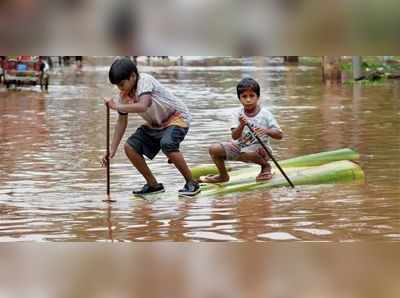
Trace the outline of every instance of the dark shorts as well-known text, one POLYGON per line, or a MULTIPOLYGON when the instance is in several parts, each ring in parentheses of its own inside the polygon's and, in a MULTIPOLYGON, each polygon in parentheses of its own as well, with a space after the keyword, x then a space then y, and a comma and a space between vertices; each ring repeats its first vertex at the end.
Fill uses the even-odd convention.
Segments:
POLYGON ((127 144, 131 147, 138 153, 141 155, 144 155, 150 159, 153 159, 159 152, 161 150, 166 154, 175 152, 179 152, 179 148, 180 144, 184 139, 189 129, 173 126, 163 129, 154 129, 144 126, 140 126, 137 130, 127 141, 127 144))

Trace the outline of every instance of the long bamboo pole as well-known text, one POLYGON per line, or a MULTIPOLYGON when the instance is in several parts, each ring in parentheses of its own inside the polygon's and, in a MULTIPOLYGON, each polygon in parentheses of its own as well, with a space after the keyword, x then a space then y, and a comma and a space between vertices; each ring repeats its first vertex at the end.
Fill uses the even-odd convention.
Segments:
POLYGON ((106 108, 107 112, 106 129, 106 147, 107 165, 106 163, 107 171, 107 195, 109 198, 110 194, 110 155, 109 157, 110 151, 110 109, 107 103, 106 108))
POLYGON ((110 180, 110 130, 110 108, 107 103, 106 106, 106 171, 107 195, 107 199, 103 201, 105 202, 112 203, 117 201, 111 199, 110 180))

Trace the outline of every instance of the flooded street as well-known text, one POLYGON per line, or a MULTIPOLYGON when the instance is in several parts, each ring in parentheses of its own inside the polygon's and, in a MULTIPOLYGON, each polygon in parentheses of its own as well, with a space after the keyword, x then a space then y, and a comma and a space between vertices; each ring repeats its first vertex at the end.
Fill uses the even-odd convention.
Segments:
MULTIPOLYGON (((186 102, 194 118, 191 129, 181 148, 190 166, 209 163, 208 146, 214 143, 229 140, 230 132, 226 119, 239 104, 236 95, 236 84, 245 74, 254 77, 261 84, 263 105, 267 105, 275 115, 285 134, 283 141, 272 141, 277 160, 342 148, 353 148, 361 154, 360 166, 365 170, 366 182, 360 184, 299 186, 296 191, 286 188, 205 198, 177 199, 175 194, 168 199, 149 201, 132 199, 131 190, 143 186, 144 181, 125 156, 122 146, 112 164, 111 175, 112 198, 118 202, 111 204, 104 203, 106 188, 105 170, 100 167, 99 159, 105 153, 106 113, 102 97, 117 95, 117 89, 108 83, 108 66, 86 65, 81 75, 72 70, 58 71, 53 75, 49 92, 40 92, 39 86, 9 92, 0 85, 0 242, 27 241, 181 241, 263 241, 274 240, 297 241, 400 241, 400 81, 390 81, 382 84, 366 86, 358 85, 326 86, 321 83, 319 66, 286 66, 273 59, 243 60, 227 58, 207 66, 203 60, 196 66, 139 66, 139 70, 153 75, 186 102)), ((168 164, 161 153, 150 165, 159 181, 173 194, 185 183, 175 167, 168 164)), ((130 114, 128 130, 124 140, 144 121, 130 114)), ((111 119, 114 125, 117 116, 114 112, 111 119)))

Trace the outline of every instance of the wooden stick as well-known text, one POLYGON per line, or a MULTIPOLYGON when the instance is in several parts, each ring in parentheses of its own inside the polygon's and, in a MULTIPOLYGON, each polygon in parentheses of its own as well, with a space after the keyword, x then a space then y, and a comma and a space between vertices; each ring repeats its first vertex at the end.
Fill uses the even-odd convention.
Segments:
POLYGON ((111 198, 110 193, 110 145, 110 109, 107 103, 106 108, 107 106, 107 111, 106 130, 106 158, 107 186, 107 199, 103 200, 103 201, 108 203, 117 202, 111 198))
POLYGON ((107 163, 107 195, 110 196, 110 155, 109 157, 110 151, 110 109, 108 105, 108 103, 106 106, 107 110, 106 133, 106 145, 107 163))

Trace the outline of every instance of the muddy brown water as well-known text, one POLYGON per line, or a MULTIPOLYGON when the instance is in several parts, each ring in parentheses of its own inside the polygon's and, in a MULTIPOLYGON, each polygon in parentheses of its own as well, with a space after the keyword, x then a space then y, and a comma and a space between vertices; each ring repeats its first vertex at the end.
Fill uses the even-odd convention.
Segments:
MULTIPOLYGON (((235 85, 244 75, 251 75, 259 81, 262 87, 262 104, 271 107, 285 133, 283 141, 273 141, 273 147, 279 160, 296 156, 347 147, 356 149, 361 155, 360 163, 366 174, 366 182, 361 184, 302 186, 295 191, 286 188, 250 193, 234 194, 218 197, 178 200, 173 196, 151 201, 133 200, 130 195, 131 190, 141 186, 144 181, 130 165, 121 147, 112 165, 112 198, 118 201, 111 205, 102 202, 106 193, 105 171, 99 167, 99 159, 105 149, 105 111, 101 96, 112 96, 117 90, 107 83, 107 66, 86 66, 81 75, 71 71, 57 72, 53 77, 49 92, 44 94, 36 87, 10 91, 0 86, 0 242, 27 241, 250 241, 282 240, 287 241, 391 241, 400 239, 400 84, 395 81, 369 86, 355 85, 327 86, 320 84, 320 68, 312 66, 285 66, 273 60, 222 60, 211 66, 141 66, 139 70, 152 74, 186 102, 194 117, 192 128, 181 148, 191 166, 211 162, 206 149, 210 144, 230 139, 226 120, 238 104, 235 94, 235 85)), ((169 191, 174 192, 183 185, 183 179, 162 154, 149 164, 159 180, 166 185, 169 191)), ((130 116, 127 137, 141 122, 140 117, 130 116)), ((113 113, 112 124, 117 119, 113 113)))

